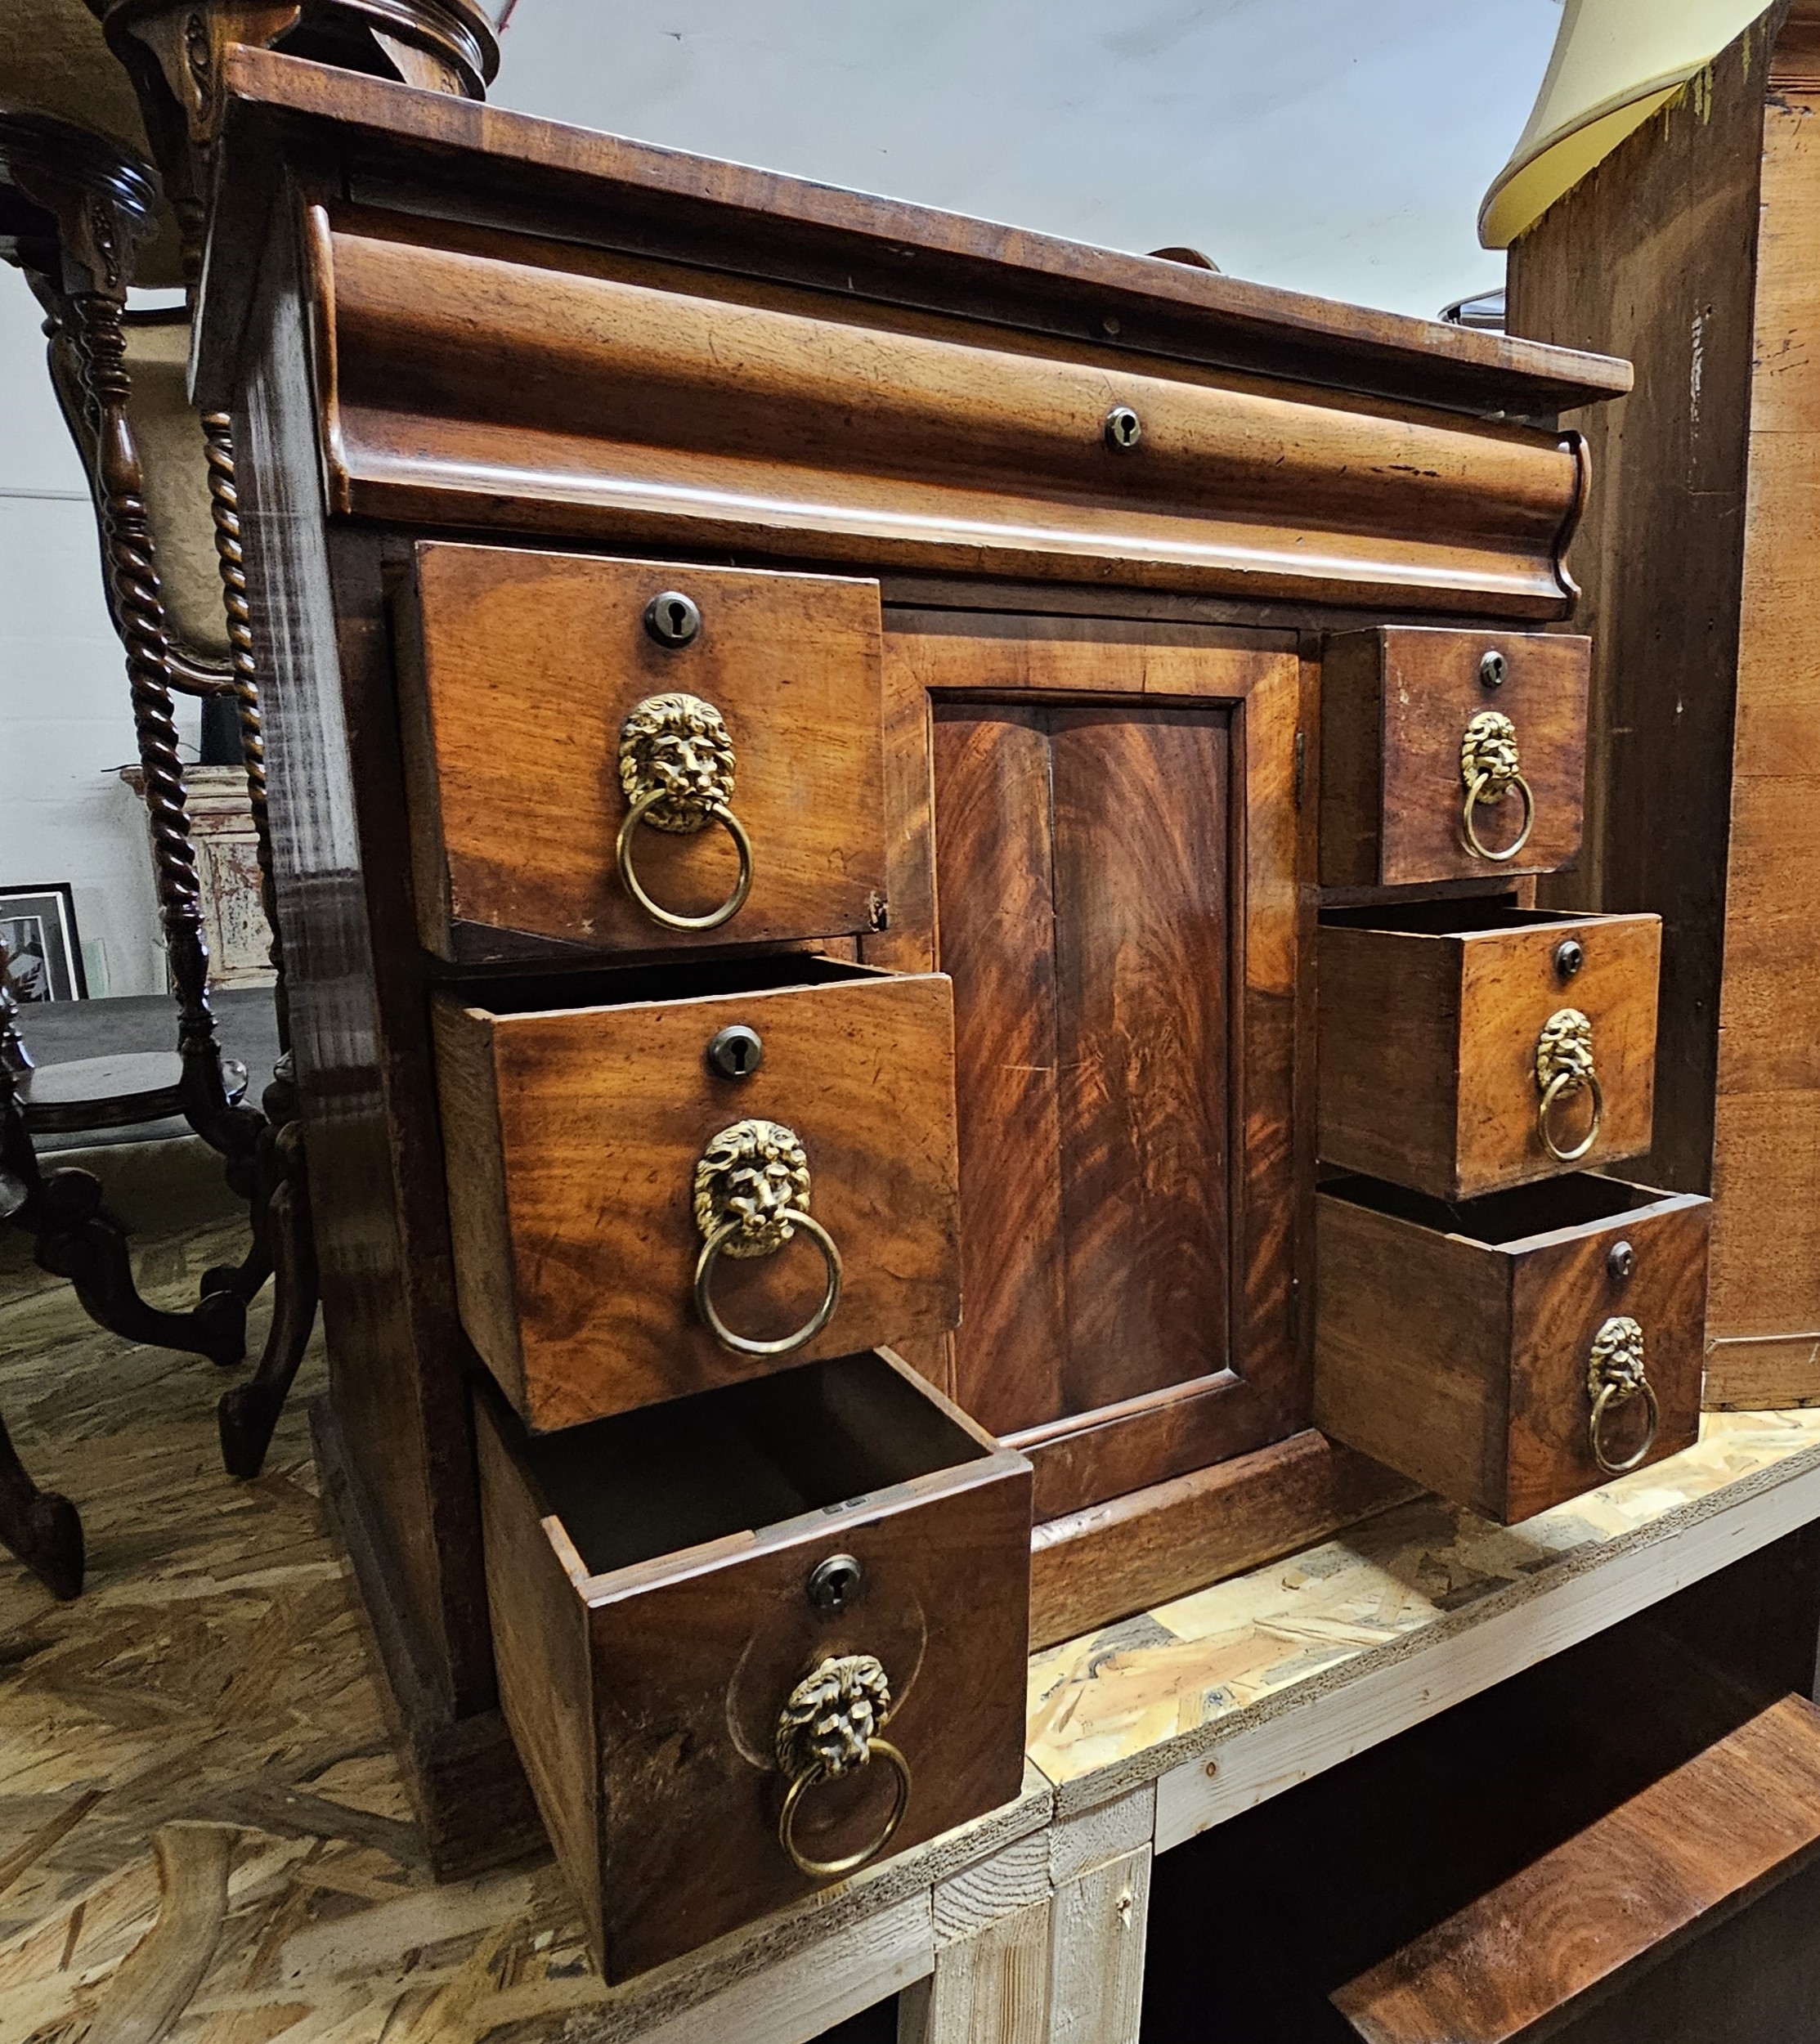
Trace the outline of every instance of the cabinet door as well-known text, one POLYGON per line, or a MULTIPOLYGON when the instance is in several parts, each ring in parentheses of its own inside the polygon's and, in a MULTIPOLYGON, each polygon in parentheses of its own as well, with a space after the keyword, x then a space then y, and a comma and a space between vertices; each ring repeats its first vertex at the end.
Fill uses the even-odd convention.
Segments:
POLYGON ((1199 628, 894 612, 887 614, 888 773, 899 828, 887 935, 867 944, 867 958, 946 971, 954 979, 962 1252, 962 1325, 938 1367, 962 1405, 1036 1461, 1038 1517, 1051 1517, 1258 1447, 1307 1422, 1293 1324, 1298 1142, 1293 1114, 1302 823, 1295 783, 1301 670, 1292 643, 1277 636, 1199 628))

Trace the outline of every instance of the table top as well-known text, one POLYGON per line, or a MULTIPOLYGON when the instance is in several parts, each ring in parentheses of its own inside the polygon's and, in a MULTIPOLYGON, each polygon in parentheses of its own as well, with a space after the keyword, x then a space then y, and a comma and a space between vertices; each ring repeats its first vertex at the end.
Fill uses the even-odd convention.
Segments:
MULTIPOLYGON (((1711 1415, 1699 1447, 1515 1529, 1501 1530, 1430 1499, 1399 1508, 1334 1540, 1032 1659, 1029 1773, 1020 1802, 651 1976, 607 1990, 591 1970, 567 1887, 546 1856, 442 1887, 431 1881, 385 1730, 349 1575, 325 1528, 308 1453, 303 1401, 321 1385, 320 1349, 307 1360, 261 1480, 238 1485, 220 1472, 213 1409, 226 1378, 202 1360, 123 1346, 87 1322, 66 1287, 34 1273, 0 1278, 0 1410, 34 1474, 77 1500, 88 1527, 89 1589, 61 1607, 16 1566, 0 1574, 0 2044, 93 2019, 96 2037, 155 1992, 173 1999, 173 2044, 441 2044, 515 2024, 513 2044, 687 2033, 692 2005, 825 1939, 927 1913, 930 1885, 1050 1823, 1155 1780, 1159 1846, 1222 1813, 1168 1788, 1176 1777, 1245 1802, 1288 1783, 1241 1762, 1244 1746, 1293 1723, 1298 1766, 1325 1764, 1319 1725, 1374 1696, 1378 1737, 1400 1728, 1410 1709, 1383 1688, 1423 1668, 1422 1712, 1450 1700, 1444 1667, 1481 1688, 1504 1665, 1486 1647, 1515 1610, 1532 1660, 1623 1614, 1623 1600, 1661 1596, 1792 1517, 1820 1516, 1820 1412, 1711 1415)), ((148 1244, 141 1281, 156 1302, 177 1306, 239 1238, 224 1226, 148 1244)), ((895 1985, 883 1939, 880 1992, 895 1985)))

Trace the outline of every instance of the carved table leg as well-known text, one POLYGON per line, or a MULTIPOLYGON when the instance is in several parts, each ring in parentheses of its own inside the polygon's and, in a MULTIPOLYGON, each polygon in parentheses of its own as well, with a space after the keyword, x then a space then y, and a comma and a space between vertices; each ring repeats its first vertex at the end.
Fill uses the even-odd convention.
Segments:
POLYGON ((249 1480, 258 1475, 274 1429, 313 1329, 318 1300, 318 1278, 300 1121, 290 1119, 280 1126, 273 1141, 285 1172, 270 1202, 270 1224, 276 1261, 273 1316, 264 1350, 253 1377, 225 1393, 218 1404, 217 1414, 224 1466, 231 1475, 249 1480))
POLYGON ((76 1508, 62 1495, 39 1490, 20 1460, 3 1425, 0 1421, 0 1540, 61 1600, 74 1599, 82 1590, 84 1571, 84 1532, 76 1508))

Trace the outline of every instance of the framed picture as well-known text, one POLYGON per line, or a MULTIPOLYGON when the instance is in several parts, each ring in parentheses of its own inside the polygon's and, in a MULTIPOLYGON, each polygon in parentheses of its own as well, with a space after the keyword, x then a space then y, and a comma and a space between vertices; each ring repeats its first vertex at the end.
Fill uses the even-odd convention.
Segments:
POLYGON ((20 1003, 85 999, 87 994, 70 885, 52 883, 0 889, 0 945, 5 946, 7 982, 20 1003))

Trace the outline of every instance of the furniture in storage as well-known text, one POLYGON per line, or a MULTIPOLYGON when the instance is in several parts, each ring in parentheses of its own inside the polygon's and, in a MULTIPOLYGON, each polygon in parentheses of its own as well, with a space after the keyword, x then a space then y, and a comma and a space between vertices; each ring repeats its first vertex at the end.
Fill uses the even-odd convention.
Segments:
MULTIPOLYGON (((571 1696, 609 1694, 581 1613, 610 1582, 552 1511, 481 1504, 468 1376, 483 1364, 522 1417, 481 1420, 533 1475, 571 1431, 643 1426, 653 1399, 741 1414, 902 1358, 1033 1472, 1037 1639, 1055 1639, 1302 1544, 1408 1491, 1409 1477, 1326 1441, 1312 1423, 1320 779, 1349 765, 1321 736, 1324 647, 1423 642, 1409 670, 1431 714, 1381 723, 1371 762, 1376 836, 1425 804, 1429 886, 1508 908, 1517 832, 1552 866, 1576 837, 1583 646, 1549 630, 1573 606, 1560 558, 1586 482, 1580 445, 1552 416, 1627 388, 1625 365, 1347 308, 643 147, 243 49, 227 61, 224 167, 196 361, 199 390, 235 410, 262 639, 271 652, 276 861, 318 1212, 332 1377, 319 1446, 382 1650, 439 1864, 467 1866, 513 1850, 531 1822, 496 1706, 501 1683, 567 1859, 585 1891, 613 1846, 572 1813, 623 1792, 614 1750, 529 1720, 522 1670, 563 1651, 571 1696), (502 1646, 484 1589, 507 1539, 535 1562, 542 1615, 502 1646), (778 1253, 742 1271, 718 1231, 737 1221, 778 1253)), ((972 1587, 931 1575, 930 1599, 968 1597, 968 1634, 1022 1638, 1023 1604, 990 1546, 972 1587)), ((953 1736, 977 1741, 954 1777, 995 1794, 996 1708, 979 1704, 953 1736)), ((1547 1446, 1592 1484, 1585 1385, 1547 1446)), ((1635 1114, 1616 1024, 1599 1041, 1601 1083, 1635 1114)), ((769 1553, 791 1542, 788 1513, 719 1535, 769 1553)), ((1390 904, 1375 871, 1329 905, 1390 904)), ((967 1486, 945 1461, 893 1481, 967 1486)), ((603 1891, 609 1964, 628 1904, 603 1891)), ((626 1565, 686 1576, 674 1551, 626 1565)))
POLYGON ((1809 141, 1820 91, 1820 8, 1777 3, 1537 221, 1508 251, 1511 330, 1636 358, 1635 394, 1576 417, 1592 448, 1593 491, 1571 560, 1585 585, 1594 665, 1587 855, 1578 874, 1544 890, 1544 900, 1609 911, 1660 912, 1665 924, 1655 1148, 1639 1171, 1658 1184, 1715 1198, 1707 1399, 1715 1405, 1779 1405, 1820 1396, 1820 994, 1812 963, 1820 932, 1820 697, 1809 679, 1815 620, 1811 445, 1820 410, 1813 244, 1820 176, 1809 141))

